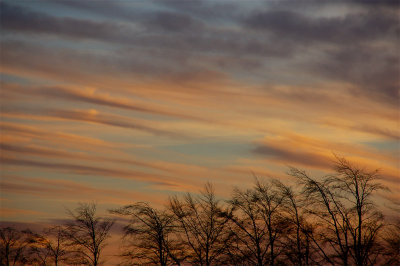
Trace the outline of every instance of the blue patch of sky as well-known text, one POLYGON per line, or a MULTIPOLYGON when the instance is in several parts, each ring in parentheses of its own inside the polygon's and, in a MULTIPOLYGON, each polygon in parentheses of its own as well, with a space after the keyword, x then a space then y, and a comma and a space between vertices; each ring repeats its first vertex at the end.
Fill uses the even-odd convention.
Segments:
POLYGON ((378 141, 362 142, 363 145, 366 145, 379 150, 396 151, 399 153, 400 153, 400 141, 396 140, 391 140, 393 141, 378 141))
POLYGON ((6 1, 14 5, 16 4, 21 7, 28 8, 33 11, 47 14, 52 16, 61 17, 65 17, 96 21, 133 21, 138 18, 143 17, 146 13, 150 13, 155 11, 160 10, 160 6, 149 1, 69 1, 22 1, 18 2, 7 0, 6 1))
POLYGON ((67 49, 84 51, 92 53, 102 51, 102 53, 115 51, 125 46, 119 44, 93 40, 91 39, 79 39, 78 41, 74 38, 64 38, 56 35, 50 34, 39 34, 33 35, 24 33, 3 31, 2 36, 2 41, 15 41, 37 46, 44 48, 48 48, 67 49))
POLYGON ((81 10, 66 6, 65 4, 61 9, 58 1, 21 1, 5 0, 3 1, 8 2, 14 6, 18 6, 29 10, 34 12, 43 13, 53 16, 62 17, 72 17, 82 19, 82 18, 89 19, 96 19, 96 16, 85 10, 81 10))
MULTIPOLYGON (((22 85, 28 85, 32 84, 32 80, 31 78, 27 78, 11 74, 4 73, 0 73, 0 79, 2 82, 9 83, 16 83, 22 85)), ((38 81, 34 82, 37 83, 37 82, 38 81)))
POLYGON ((183 154, 201 156, 207 157, 211 156, 217 160, 223 160, 230 161, 233 159, 249 154, 249 147, 248 143, 244 142, 232 141, 219 141, 217 142, 210 140, 206 142, 189 143, 169 146, 164 146, 165 149, 183 154))

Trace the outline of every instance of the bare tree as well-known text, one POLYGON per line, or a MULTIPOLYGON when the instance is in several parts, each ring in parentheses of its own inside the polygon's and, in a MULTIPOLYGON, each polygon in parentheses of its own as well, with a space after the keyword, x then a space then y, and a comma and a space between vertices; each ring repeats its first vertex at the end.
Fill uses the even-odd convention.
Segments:
POLYGON ((41 265, 43 266, 48 265, 49 262, 51 257, 51 252, 47 247, 48 239, 45 237, 41 235, 34 233, 32 233, 31 239, 28 251, 29 257, 28 261, 30 265, 41 265))
POLYGON ((283 196, 284 201, 281 209, 282 213, 287 219, 289 221, 288 228, 285 233, 285 252, 288 259, 294 265, 303 266, 301 265, 319 264, 319 261, 315 261, 314 254, 315 249, 312 240, 315 228, 311 222, 306 219, 308 215, 305 208, 307 203, 303 197, 294 191, 292 187, 285 185, 281 182, 275 180, 275 184, 280 190, 283 196))
MULTIPOLYGON (((212 185, 206 184, 204 190, 198 195, 187 194, 181 197, 175 196, 170 198, 168 208, 157 209, 146 203, 141 202, 124 206, 110 212, 126 217, 127 224, 124 228, 124 239, 127 245, 123 255, 130 265, 231 265, 296 265, 300 266, 317 265, 398 265, 400 257, 400 224, 398 204, 384 220, 374 201, 375 192, 387 189, 378 183, 378 172, 358 168, 342 158, 337 158, 334 174, 324 176, 320 179, 313 178, 304 171, 291 167, 289 174, 297 179, 300 185, 297 189, 273 179, 267 182, 256 181, 254 187, 248 190, 234 189, 231 199, 224 202, 217 199, 212 185)), ((78 208, 68 212, 73 219, 64 226, 56 226, 44 231, 42 235, 36 234, 28 230, 20 231, 10 227, 0 228, 0 265, 47 265, 51 264, 98 265, 114 220, 96 216, 96 204, 80 204, 78 208)))
POLYGON ((248 263, 252 265, 275 265, 278 256, 281 250, 278 246, 279 242, 288 226, 288 221, 280 214, 285 196, 278 188, 274 182, 263 183, 257 180, 254 188, 245 192, 235 188, 232 199, 229 202, 231 206, 231 212, 227 215, 233 224, 231 228, 233 234, 236 236, 237 242, 236 248, 242 258, 242 263, 248 263))
POLYGON ((125 206, 111 212, 113 213, 130 217, 129 223, 124 228, 124 237, 128 239, 127 250, 121 255, 129 261, 128 265, 147 265, 151 264, 164 266, 170 264, 171 261, 179 265, 184 258, 184 250, 179 245, 174 237, 176 227, 173 222, 174 216, 168 212, 155 209, 146 203, 140 202, 135 204, 125 206))
POLYGON ((381 265, 393 265, 393 266, 397 265, 400 260, 400 201, 391 201, 391 204, 388 206, 389 208, 384 227, 382 231, 379 236, 378 246, 377 247, 379 256, 378 260, 381 265))
POLYGON ((327 249, 320 246, 320 250, 325 258, 327 263, 334 264, 338 257, 341 264, 346 265, 352 264, 359 265, 373 265, 375 261, 371 261, 371 251, 375 243, 376 237, 383 224, 383 218, 381 214, 374 205, 372 199, 373 193, 384 188, 376 181, 378 177, 377 171, 369 172, 351 165, 349 162, 342 158, 337 158, 337 162, 335 168, 337 174, 326 176, 320 181, 311 177, 304 171, 292 168, 290 174, 296 177, 304 186, 304 192, 312 204, 309 213, 313 215, 324 225, 320 233, 321 240, 328 244, 329 248, 327 249), (334 251, 330 255, 326 253, 328 249, 334 251))
POLYGON ((67 240, 69 246, 74 248, 74 251, 85 259, 86 263, 95 266, 99 264, 101 252, 106 244, 106 241, 109 236, 109 232, 114 223, 114 220, 107 218, 96 216, 96 205, 92 203, 88 204, 80 204, 80 206, 73 211, 68 210, 68 213, 73 220, 66 224, 64 232, 64 236, 67 240))
POLYGON ((61 262, 67 263, 70 258, 68 255, 71 253, 67 248, 67 240, 65 236, 64 228, 60 226, 54 226, 44 230, 44 234, 33 234, 30 246, 31 259, 35 264, 40 265, 47 265, 50 261, 56 266, 61 262))
POLYGON ((0 249, 1 261, 0 259, 1 264, 6 266, 13 265, 25 265, 28 261, 28 256, 27 252, 26 252, 31 240, 31 232, 28 230, 20 231, 14 228, 10 227, 0 228, 0 249))
POLYGON ((269 245, 268 260, 270 266, 274 265, 277 257, 280 251, 278 246, 280 237, 281 237, 287 227, 287 220, 281 215, 281 211, 285 195, 281 193, 277 188, 274 181, 267 183, 262 183, 257 180, 255 189, 256 193, 257 201, 257 205, 263 218, 264 222, 266 226, 265 228, 268 235, 268 247, 269 245))
POLYGON ((266 258, 268 250, 267 239, 268 237, 265 223, 264 222, 262 214, 258 207, 258 197, 254 190, 250 190, 242 191, 236 188, 234 191, 232 199, 228 201, 232 208, 226 215, 231 222, 230 227, 231 232, 235 237, 235 244, 230 247, 231 253, 235 256, 238 263, 248 265, 246 264, 262 266, 266 264, 267 258, 266 258))
POLYGON ((207 183, 204 190, 201 195, 196 197, 188 193, 182 201, 176 197, 170 198, 170 208, 174 214, 177 222, 182 230, 182 237, 187 249, 191 251, 188 257, 191 263, 199 265, 211 265, 220 263, 225 255, 226 247, 226 242, 229 238, 229 234, 226 226, 228 219, 221 215, 222 211, 222 206, 215 196, 214 190, 211 184, 207 183))
POLYGON ((382 245, 380 246, 382 253, 381 252, 382 257, 381 261, 383 265, 398 265, 398 264, 400 260, 400 216, 395 223, 387 225, 383 233, 382 238, 382 245))
POLYGON ((65 237, 64 228, 60 226, 54 226, 45 230, 45 234, 47 238, 46 248, 49 250, 51 258, 55 265, 56 266, 60 263, 58 262, 68 261, 70 252, 67 248, 66 243, 67 245, 67 240, 65 237))

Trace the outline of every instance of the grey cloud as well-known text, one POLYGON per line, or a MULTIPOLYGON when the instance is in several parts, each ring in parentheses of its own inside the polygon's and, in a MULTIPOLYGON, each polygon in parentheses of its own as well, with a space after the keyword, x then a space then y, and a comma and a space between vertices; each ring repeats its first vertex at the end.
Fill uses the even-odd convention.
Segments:
POLYGON ((378 38, 392 36, 399 33, 400 28, 398 21, 397 14, 393 12, 379 11, 368 11, 357 13, 349 14, 343 17, 331 17, 311 18, 297 12, 290 10, 270 10, 263 12, 258 12, 250 16, 244 20, 244 24, 248 27, 257 30, 267 31, 282 38, 286 38, 298 43, 303 43, 307 44, 315 41, 327 43, 335 42, 341 44, 347 44, 369 40, 375 40, 378 38))
POLYGON ((111 53, 104 54, 93 51, 72 51, 68 48, 59 49, 46 45, 38 47, 28 42, 14 41, 6 38, 3 42, 2 64, 25 68, 46 73, 61 72, 70 78, 84 76, 91 72, 130 76, 135 75, 148 75, 180 81, 190 81, 203 73, 212 73, 222 77, 234 70, 249 70, 248 65, 262 66, 263 57, 288 58, 293 54, 293 45, 287 42, 277 45, 256 34, 249 34, 242 32, 240 28, 222 27, 217 24, 204 26, 202 22, 189 15, 175 11, 151 12, 144 18, 138 18, 137 22, 145 28, 139 29, 110 20, 101 22, 67 17, 58 17, 49 15, 6 3, 2 3, 2 28, 6 31, 15 31, 27 34, 43 34, 71 39, 100 41, 109 44, 118 44, 111 53), (76 69, 87 69, 87 71, 76 73, 76 69), (218 54, 218 58, 214 58, 212 54, 218 54), (224 64, 220 62, 229 62, 224 64))
POLYGON ((69 0, 59 0, 55 1, 51 0, 43 0, 48 4, 53 5, 57 5, 58 7, 67 8, 86 12, 92 14, 98 15, 112 19, 114 18, 120 19, 131 20, 135 20, 139 17, 141 17, 146 14, 139 8, 144 5, 138 1, 124 1, 106 0, 102 0, 100 5, 97 1, 97 3, 93 3, 93 1, 69 0))
POLYGON ((150 19, 147 21, 147 25, 151 31, 151 29, 161 30, 169 32, 178 32, 191 30, 189 31, 195 31, 202 30, 203 25, 201 23, 190 16, 183 14, 168 12, 157 12, 156 14, 150 15, 150 19))
MULTIPOLYGON (((186 14, 188 14, 197 18, 207 21, 219 21, 228 22, 234 20, 242 15, 243 9, 241 9, 240 2, 234 1, 214 1, 194 0, 190 1, 170 0, 152 0, 158 6, 186 14)), ((252 3, 249 1, 243 6, 251 6, 252 3)))
POLYGON ((304 61, 299 64, 302 68, 308 70, 310 76, 316 76, 350 84, 350 92, 361 97, 375 98, 383 103, 399 104, 399 90, 400 80, 399 75, 400 71, 399 42, 400 26, 397 13, 392 10, 381 8, 374 8, 370 6, 343 16, 328 17, 310 17, 281 4, 281 10, 269 10, 262 12, 257 12, 248 17, 244 21, 245 26, 258 32, 268 34, 297 43, 297 46, 302 46, 319 51, 320 56, 304 61))
MULTIPOLYGON (((139 15, 131 12, 130 21, 135 24, 119 23, 111 18, 118 18, 118 14, 122 12, 123 8, 106 2, 105 8, 103 5, 93 5, 93 3, 83 5, 79 4, 80 7, 84 6, 88 11, 90 6, 98 10, 100 6, 102 10, 106 10, 110 12, 106 7, 112 7, 116 8, 118 12, 112 14, 115 16, 109 16, 107 21, 96 21, 85 19, 79 19, 71 17, 58 17, 34 11, 24 7, 9 4, 5 2, 1 2, 1 26, 6 29, 26 32, 37 33, 52 34, 84 39, 91 39, 112 42, 130 43, 134 41, 134 34, 143 33, 142 30, 158 30, 170 32, 179 32, 185 30, 200 30, 202 26, 200 22, 188 15, 174 12, 167 12, 163 11, 151 12, 139 15), (142 28, 137 28, 137 26, 142 26, 142 28), (136 30, 133 29, 136 25, 136 30)), ((77 3, 72 1, 70 4, 77 3)))
MULTIPOLYGON (((292 11, 288 5, 282 5, 283 10, 270 10, 253 13, 243 20, 245 28, 241 28, 239 18, 231 18, 231 24, 237 26, 238 31, 230 30, 225 27, 221 27, 221 23, 214 22, 207 27, 203 27, 201 20, 196 19, 196 15, 185 11, 198 5, 212 8, 214 4, 201 2, 195 3, 191 1, 185 4, 180 1, 181 8, 176 7, 174 12, 156 10, 143 12, 147 15, 140 17, 133 16, 132 20, 147 27, 167 31, 162 35, 151 32, 136 32, 120 24, 111 21, 101 22, 69 18, 56 17, 41 13, 34 12, 27 9, 2 3, 2 24, 4 28, 39 33, 46 33, 81 38, 89 38, 110 42, 148 46, 166 46, 177 50, 210 51, 216 50, 222 53, 227 52, 244 52, 248 54, 275 55, 282 56, 301 43, 307 43, 315 41, 324 42, 335 42, 339 44, 359 42, 383 37, 392 36, 400 31, 396 12, 378 9, 367 10, 359 13, 349 14, 344 17, 320 18, 311 18, 297 12, 292 11), (259 30, 276 35, 267 37, 259 34, 252 34, 248 32, 248 28, 259 30), (186 29, 185 34, 169 36, 168 32, 180 32, 186 29)), ((215 10, 225 9, 220 7, 215 10)))
POLYGON ((357 46, 339 50, 327 51, 323 57, 320 57, 318 61, 307 66, 310 70, 323 76, 335 80, 344 81, 356 85, 349 90, 356 96, 372 98, 395 105, 399 104, 400 96, 399 92, 400 84, 400 57, 396 50, 393 51, 390 47, 386 49, 362 46, 357 46))
POLYGON ((295 151, 292 149, 286 149, 266 144, 261 144, 253 149, 253 152, 259 155, 265 156, 276 160, 286 162, 287 164, 294 163, 312 167, 327 168, 331 167, 332 163, 328 158, 315 154, 311 152, 295 151))
MULTIPOLYGON (((143 3, 136 1, 102 1, 102 4, 93 4, 93 2, 71 0, 65 1, 56 1, 46 0, 47 4, 51 4, 60 5, 64 8, 71 8, 76 10, 98 15, 105 17, 111 20, 116 20, 116 19, 128 22, 132 22, 145 28, 152 29, 164 30, 170 32, 186 30, 193 30, 203 26, 200 20, 194 18, 193 14, 183 13, 181 9, 167 8, 172 6, 164 2, 155 2, 154 5, 143 3)), ((194 5, 196 1, 184 2, 180 1, 179 6, 182 7, 186 6, 189 7, 194 5)), ((197 5, 198 7, 209 5, 197 5)))
MULTIPOLYGON (((224 78, 222 73, 188 62, 181 56, 185 54, 184 50, 180 55, 175 51, 153 51, 151 48, 143 50, 139 55, 137 49, 132 48, 114 51, 105 54, 95 52, 97 50, 85 51, 48 47, 44 47, 26 42, 16 41, 2 41, 1 65, 8 68, 37 73, 63 81, 67 80, 77 83, 81 83, 83 79, 87 81, 93 86, 98 86, 102 88, 116 85, 115 84, 107 85, 103 82, 106 76, 113 76, 114 79, 120 79, 122 84, 129 82, 137 77, 143 78, 151 76, 152 78, 172 80, 184 82, 204 78, 216 80, 224 78)), ((114 104, 110 102, 106 104, 114 104)), ((170 113, 166 115, 174 115, 170 113)))
MULTIPOLYGON (((365 132, 373 134, 380 136, 382 136, 386 138, 398 141, 400 141, 400 132, 395 132, 389 129, 381 128, 375 126, 369 125, 361 125, 359 126, 354 126, 353 128, 362 132, 365 132)), ((399 117, 400 119, 400 115, 399 113, 399 117)))
POLYGON ((217 24, 210 27, 203 27, 200 22, 187 15, 183 14, 168 12, 149 13, 147 20, 142 21, 145 27, 154 27, 168 31, 156 34, 151 31, 142 32, 126 26, 111 21, 101 22, 64 17, 55 17, 43 13, 39 13, 20 7, 10 5, 6 3, 2 3, 2 25, 3 29, 20 31, 28 33, 42 33, 73 38, 90 39, 127 45, 133 45, 147 49, 152 47, 166 51, 171 50, 181 53, 186 52, 191 54, 195 52, 211 52, 215 51, 232 56, 242 53, 246 54, 255 55, 281 56, 286 57, 290 53, 289 44, 273 45, 272 44, 266 45, 266 41, 255 35, 247 35, 240 31, 219 28, 217 24), (179 32, 183 29, 191 29, 180 34, 169 35, 171 31, 179 32))
POLYGON ((68 17, 58 18, 42 13, 35 12, 28 9, 17 6, 11 5, 5 2, 0 2, 1 22, 1 27, 5 29, 13 30, 31 33, 40 33, 61 35, 71 37, 87 39, 95 39, 112 40, 119 36, 123 36, 127 29, 120 25, 104 22, 96 22, 88 20, 77 19, 68 17))
POLYGON ((72 156, 66 152, 61 151, 57 150, 48 149, 44 148, 40 148, 24 146, 24 147, 20 146, 12 145, 4 143, 0 143, 0 150, 2 150, 8 152, 15 152, 24 154, 28 154, 38 156, 56 157, 63 158, 68 156, 68 154, 71 158, 72 156))
MULTIPOLYGON (((399 1, 397 0, 353 0, 352 2, 356 4, 367 6, 378 7, 388 7, 390 8, 397 7, 398 9, 399 5, 399 1)), ((343 0, 341 1, 345 2, 347 1, 343 0)))
MULTIPOLYGON (((225 17, 221 21, 207 20, 206 13, 215 7, 214 12, 226 13, 225 6, 209 2, 154 1, 152 8, 143 8, 143 16, 132 16, 129 21, 143 27, 139 30, 112 20, 104 22, 70 18, 62 18, 35 12, 2 2, 2 27, 8 30, 50 34, 60 37, 97 40, 108 43, 121 45, 125 48, 106 55, 71 52, 64 48, 61 53, 55 49, 42 49, 5 43, 2 55, 2 64, 16 65, 49 72, 53 71, 54 66, 70 77, 74 75, 86 75, 91 71, 98 73, 110 73, 127 76, 132 74, 163 78, 172 78, 177 81, 193 80, 198 77, 197 73, 212 73, 221 78, 236 74, 239 69, 242 75, 277 83, 285 83, 290 82, 285 73, 293 70, 295 80, 303 78, 313 86, 313 79, 325 79, 348 83, 353 87, 351 91, 362 96, 374 97, 385 103, 398 104, 399 71, 398 38, 400 27, 396 11, 371 5, 363 5, 343 16, 323 17, 311 16, 305 12, 301 13, 290 5, 277 3, 265 6, 269 10, 248 12, 225 17), (75 73, 74 69, 91 69, 82 73, 75 73), (63 61, 70 63, 68 69, 59 63, 63 61), (41 54, 40 59, 32 59, 32 55, 41 54), (270 68, 279 74, 271 77, 270 68)), ((307 5, 313 5, 316 10, 327 3, 313 2, 307 5)), ((90 4, 72 3, 79 9, 80 4, 87 11, 90 4)), ((242 8, 238 2, 231 7, 236 12, 242 8)), ((121 3, 116 3, 111 9, 122 10, 121 3)), ((104 12, 106 8, 95 7, 104 12)), ((109 1, 107 5, 113 6, 109 1)))

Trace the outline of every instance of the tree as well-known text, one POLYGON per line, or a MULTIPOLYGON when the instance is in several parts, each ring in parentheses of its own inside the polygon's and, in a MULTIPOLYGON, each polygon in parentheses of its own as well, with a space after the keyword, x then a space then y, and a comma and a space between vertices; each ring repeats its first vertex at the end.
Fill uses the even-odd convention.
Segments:
POLYGON ((129 265, 147 265, 152 264, 165 266, 172 260, 179 265, 184 257, 184 250, 179 245, 174 237, 176 227, 173 222, 175 217, 169 213, 155 209, 146 203, 140 202, 135 204, 125 206, 119 209, 111 211, 113 213, 130 217, 129 223, 124 228, 124 237, 129 239, 126 251, 121 255, 129 260, 129 265))
POLYGON ((233 223, 232 233, 235 235, 238 242, 237 249, 244 261, 248 261, 254 265, 275 265, 279 252, 277 245, 279 240, 287 226, 287 221, 281 214, 281 210, 285 196, 277 187, 274 182, 262 183, 257 180, 255 186, 252 190, 242 191, 235 189, 233 197, 229 202, 232 207, 231 212, 228 216, 233 223))
POLYGON ((389 225, 384 229, 386 229, 382 237, 382 246, 380 247, 383 252, 382 251, 383 260, 382 264, 385 265, 397 265, 400 260, 400 219, 399 217, 395 224, 394 223, 389 225))
POLYGON ((28 262, 27 248, 30 243, 31 239, 31 232, 28 230, 20 231, 14 228, 10 227, 0 228, 0 244, 1 264, 6 266, 13 265, 22 265, 28 262))
POLYGON ((232 223, 230 226, 231 234, 235 236, 235 245, 230 247, 238 263, 242 264, 259 265, 257 266, 265 265, 267 260, 266 256, 268 251, 266 225, 263 220, 262 214, 257 206, 258 198, 254 190, 250 190, 242 191, 236 188, 233 193, 232 199, 227 202, 231 205, 231 210, 225 214, 232 223))
POLYGON ((45 237, 41 235, 34 233, 33 232, 31 239, 28 252, 29 254, 29 264, 36 265, 40 265, 44 266, 49 264, 48 263, 51 257, 51 252, 48 248, 48 244, 49 240, 45 237))
POLYGON ((54 226, 45 230, 45 235, 47 236, 48 240, 46 246, 46 248, 50 251, 50 255, 52 258, 53 263, 54 261, 55 266, 57 266, 59 262, 68 261, 69 257, 68 257, 70 253, 66 246, 67 242, 67 240, 65 237, 64 228, 60 226, 54 226))
POLYGON ((379 245, 377 248, 381 252, 379 253, 380 257, 378 259, 381 265, 397 265, 400 260, 400 207, 400 201, 392 201, 392 206, 388 206, 390 210, 388 213, 385 223, 385 225, 382 231, 379 236, 379 245))
POLYGON ((286 248, 284 251, 289 261, 291 261, 293 265, 309 265, 313 263, 319 264, 319 261, 315 261, 313 254, 315 250, 311 240, 314 232, 314 227, 311 222, 307 221, 306 202, 304 198, 293 190, 293 188, 275 180, 275 184, 280 190, 283 197, 283 204, 281 209, 282 213, 286 218, 288 227, 284 236, 286 239, 284 244, 286 248))
POLYGON ((340 263, 344 265, 354 264, 357 265, 373 265, 371 253, 379 232, 383 225, 383 216, 376 208, 372 200, 373 193, 384 188, 384 187, 377 182, 378 176, 378 171, 369 172, 363 169, 356 167, 343 158, 338 158, 335 166, 336 174, 326 176, 320 181, 311 177, 304 171, 299 170, 291 167, 290 174, 298 179, 303 186, 303 191, 308 198, 312 207, 308 211, 323 225, 319 233, 321 240, 329 246, 328 249, 318 246, 327 263, 333 264, 339 259, 340 263), (329 255, 326 250, 334 251, 329 255))
POLYGON ((73 248, 75 253, 81 255, 86 263, 95 266, 99 264, 101 252, 106 244, 106 241, 109 236, 109 232, 114 223, 114 219, 104 218, 96 216, 96 205, 92 203, 90 204, 80 204, 74 211, 68 210, 68 213, 72 219, 69 223, 66 224, 63 235, 67 240, 69 246, 73 248))
POLYGON ((229 220, 221 215, 222 211, 219 200, 216 199, 213 187, 208 182, 205 187, 200 196, 195 197, 188 193, 182 200, 176 197, 170 198, 170 208, 174 214, 177 223, 181 229, 183 242, 187 250, 191 251, 188 255, 189 262, 199 265, 206 265, 221 264, 226 250, 226 243, 230 238, 226 225, 229 220))
POLYGON ((257 206, 259 209, 262 217, 266 226, 265 228, 268 236, 268 244, 269 250, 268 257, 269 265, 274 265, 279 252, 277 244, 279 244, 278 240, 282 235, 287 227, 287 220, 281 215, 281 211, 285 197, 277 188, 274 181, 267 183, 262 183, 257 180, 255 190, 257 199, 257 206))
MULTIPOLYGON (((123 216, 126 225, 124 229, 124 238, 126 245, 123 255, 128 259, 128 265, 282 265, 364 265, 397 265, 400 258, 400 220, 398 215, 400 204, 393 201, 396 206, 386 205, 393 210, 387 213, 385 220, 375 204, 374 198, 375 192, 387 189, 378 182, 378 171, 369 171, 355 166, 343 158, 337 158, 334 173, 317 179, 302 170, 291 168, 289 174, 294 177, 300 185, 293 187, 273 179, 266 182, 256 181, 253 188, 245 190, 235 188, 230 199, 224 202, 217 199, 212 185, 206 184, 204 189, 199 195, 187 194, 181 197, 175 196, 170 198, 167 208, 157 209, 146 203, 140 202, 122 207, 110 212, 123 216)), ((114 220, 96 216, 96 204, 80 204, 78 208, 68 212, 73 219, 64 226, 56 226, 46 230, 41 236, 28 230, 20 231, 10 227, 0 228, 0 265, 32 265, 67 264, 80 265, 84 264, 99 265, 101 255, 114 220)))
POLYGON ((43 265, 47 265, 47 263, 51 261, 56 266, 61 262, 67 262, 71 258, 68 256, 71 252, 67 248, 67 240, 65 236, 66 234, 64 228, 61 226, 54 226, 44 230, 44 235, 37 234, 33 234, 31 243, 30 248, 30 252, 33 257, 32 259, 36 264, 43 265))

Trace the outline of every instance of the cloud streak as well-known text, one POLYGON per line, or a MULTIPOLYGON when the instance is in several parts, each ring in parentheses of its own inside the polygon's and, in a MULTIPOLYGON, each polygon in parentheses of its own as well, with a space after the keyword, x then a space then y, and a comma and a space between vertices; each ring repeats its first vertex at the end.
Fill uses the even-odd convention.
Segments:
MULTIPOLYGON (((45 204, 44 212, 51 213, 56 198, 73 203, 80 197, 88 199, 104 194, 99 198, 116 204, 138 192, 136 199, 158 201, 172 191, 196 191, 199 185, 210 179, 225 192, 227 184, 246 187, 251 185, 251 174, 273 176, 284 179, 287 164, 321 173, 330 172, 334 153, 371 168, 382 168, 383 183, 391 185, 398 183, 400 155, 396 146, 400 139, 398 104, 400 60, 398 53, 399 41, 398 6, 384 3, 305 1, 296 2, 234 1, 107 1, 101 4, 79 1, 20 1, 2 0, 0 4, 1 51, 0 70, 2 75, 0 136, 1 162, 5 208, 12 209, 29 203, 34 209, 45 204), (68 193, 75 196, 68 200, 68 193), (116 192, 121 187, 121 196, 116 192)), ((30 215, 16 212, 13 217, 25 217, 30 215)))
POLYGON ((286 163, 290 163, 299 164, 303 166, 312 167, 316 167, 326 169, 331 167, 333 162, 329 157, 316 153, 311 152, 299 151, 293 151, 293 149, 289 149, 281 147, 275 147, 271 145, 264 144, 257 147, 252 151, 260 155, 266 156, 275 160, 280 161, 286 163))
POLYGON ((183 110, 177 111, 171 111, 171 108, 168 109, 159 105, 152 104, 148 102, 136 102, 122 98, 113 97, 108 94, 97 93, 86 89, 81 89, 81 90, 62 87, 51 87, 31 88, 27 88, 12 86, 11 85, 9 93, 13 93, 17 92, 23 95, 28 95, 37 96, 45 98, 53 98, 61 100, 69 100, 75 102, 81 102, 117 108, 138 112, 148 113, 154 115, 169 116, 184 119, 188 119, 202 121, 207 121, 206 119, 186 114, 183 110))
POLYGON ((138 180, 168 187, 169 186, 176 186, 177 184, 170 182, 168 176, 162 176, 158 174, 150 174, 142 172, 130 170, 114 169, 109 168, 92 166, 75 164, 69 163, 57 163, 37 161, 32 160, 15 158, 5 157, 1 157, 2 163, 5 164, 18 166, 25 167, 30 167, 61 171, 69 173, 74 173, 84 175, 97 176, 116 177, 129 179, 134 180, 138 180))
POLYGON ((87 110, 72 110, 50 109, 32 109, 24 110, 22 113, 21 110, 8 110, 5 108, 3 115, 15 116, 23 118, 24 117, 28 117, 32 119, 44 120, 48 119, 63 120, 69 120, 83 122, 87 122, 104 125, 123 128, 143 131, 149 133, 156 135, 160 135, 172 137, 185 137, 183 134, 177 133, 159 129, 146 125, 142 122, 137 119, 135 120, 115 115, 106 114, 102 114, 97 111, 93 109, 87 110))
POLYGON ((42 178, 28 178, 17 176, 5 176, 1 182, 4 193, 14 193, 20 195, 30 195, 42 198, 51 198, 55 196, 61 197, 65 199, 69 199, 72 197, 86 198, 87 199, 96 198, 102 201, 106 201, 118 204, 122 202, 128 202, 133 199, 142 200, 149 200, 150 196, 137 191, 131 191, 120 189, 110 189, 85 185, 80 183, 68 180, 57 180, 42 178))
POLYGON ((5 137, 6 133, 9 136, 18 136, 25 137, 29 139, 33 138, 42 140, 47 142, 62 143, 67 143, 76 147, 86 148, 91 147, 98 147, 103 149, 107 149, 112 147, 113 145, 102 140, 91 137, 87 137, 69 133, 53 131, 46 130, 33 126, 22 125, 17 123, 4 122, 0 121, 0 128, 3 132, 2 136, 5 137))

